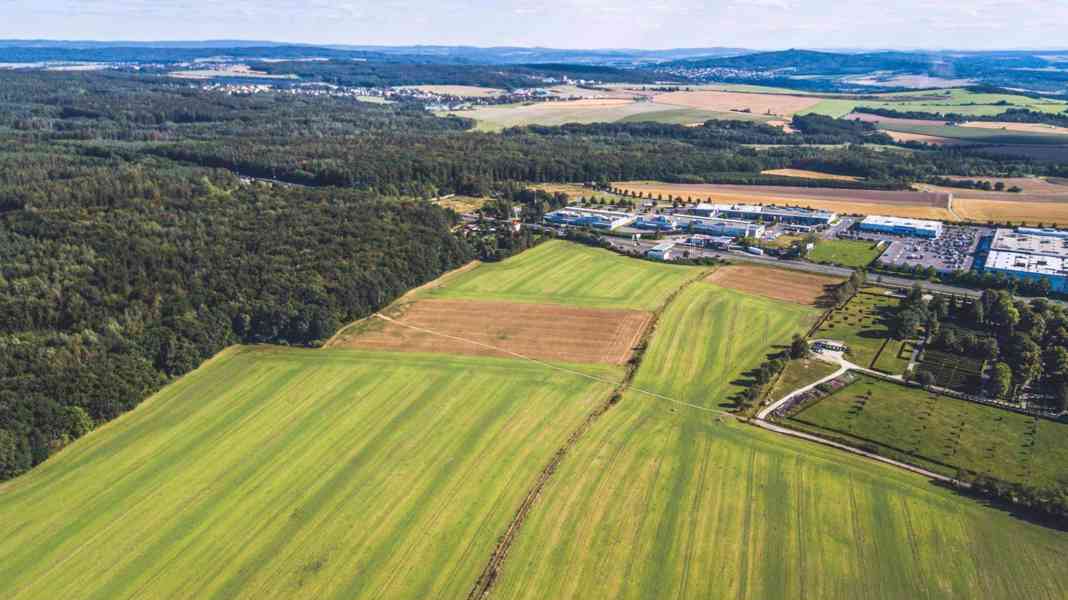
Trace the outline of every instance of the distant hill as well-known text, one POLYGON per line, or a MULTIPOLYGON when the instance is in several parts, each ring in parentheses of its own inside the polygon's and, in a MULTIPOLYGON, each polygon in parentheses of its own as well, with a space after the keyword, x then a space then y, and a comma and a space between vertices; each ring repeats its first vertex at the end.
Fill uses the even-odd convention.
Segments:
POLYGON ((737 56, 694 60, 674 61, 667 66, 679 67, 740 69, 760 71, 789 70, 796 75, 837 75, 854 74, 882 71, 925 72, 938 58, 930 54, 892 51, 854 54, 791 49, 782 51, 755 53, 737 56))

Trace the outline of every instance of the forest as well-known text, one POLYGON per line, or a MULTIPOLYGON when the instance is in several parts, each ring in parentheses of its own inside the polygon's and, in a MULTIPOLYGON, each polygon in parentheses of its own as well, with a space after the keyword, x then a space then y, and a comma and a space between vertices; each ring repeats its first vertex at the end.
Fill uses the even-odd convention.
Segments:
POLYGON ((497 260, 537 242, 529 236, 468 239, 453 233, 459 216, 423 200, 446 192, 498 198, 493 210, 506 215, 516 203, 531 220, 565 199, 524 190, 525 183, 625 180, 768 182, 759 173, 772 168, 814 168, 868 177, 863 186, 893 186, 940 175, 988 176, 1057 170, 1049 164, 984 158, 951 149, 894 154, 863 145, 888 141, 867 125, 804 116, 794 119, 795 135, 757 123, 711 120, 698 128, 640 123, 511 129, 499 134, 474 133, 466 119, 434 117, 418 104, 373 105, 345 98, 279 93, 228 95, 160 77, 119 73, 9 72, 0 88, 0 435, 0 479, 17 476, 90 429, 129 410, 154 391, 232 343, 318 344, 346 322, 368 315, 406 291, 474 258, 497 260))

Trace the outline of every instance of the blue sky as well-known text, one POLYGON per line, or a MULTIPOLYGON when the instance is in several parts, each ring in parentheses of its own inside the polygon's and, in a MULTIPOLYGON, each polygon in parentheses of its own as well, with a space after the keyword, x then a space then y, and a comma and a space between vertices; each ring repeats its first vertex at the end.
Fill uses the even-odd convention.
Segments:
POLYGON ((415 44, 548 46, 562 48, 740 46, 754 48, 948 48, 971 49, 1068 47, 1068 0, 431 0, 0 0, 0 38, 127 40, 249 39, 317 43, 402 45, 415 44))

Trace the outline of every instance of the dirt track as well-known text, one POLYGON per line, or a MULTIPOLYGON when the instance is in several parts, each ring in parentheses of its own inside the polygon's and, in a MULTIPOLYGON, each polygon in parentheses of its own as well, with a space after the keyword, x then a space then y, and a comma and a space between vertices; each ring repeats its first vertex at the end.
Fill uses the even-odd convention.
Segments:
POLYGON ((331 347, 422 352, 438 352, 490 356, 509 356, 496 348, 542 360, 581 363, 624 364, 629 360, 634 347, 651 318, 650 313, 631 310, 590 309, 546 304, 523 304, 503 302, 434 299, 418 301, 391 315, 399 324, 380 320, 370 321, 337 338, 331 347), (468 343, 424 332, 411 327, 427 329, 472 340, 468 343))
POLYGON ((719 268, 706 278, 707 282, 726 288, 787 302, 816 306, 828 295, 832 287, 842 282, 841 279, 789 270, 738 265, 719 268))

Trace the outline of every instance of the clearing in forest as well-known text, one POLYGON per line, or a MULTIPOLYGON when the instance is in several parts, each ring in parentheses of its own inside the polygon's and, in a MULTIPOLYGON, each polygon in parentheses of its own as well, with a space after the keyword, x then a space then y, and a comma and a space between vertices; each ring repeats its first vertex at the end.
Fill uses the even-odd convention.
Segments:
POLYGON ((423 352, 435 352, 506 357, 518 355, 541 360, 566 362, 625 364, 651 318, 650 312, 619 309, 595 309, 548 304, 529 304, 494 301, 426 299, 387 312, 392 321, 373 318, 351 328, 333 341, 330 347, 423 352))
POLYGON ((734 265, 719 268, 705 279, 708 283, 750 294, 787 302, 812 306, 826 306, 834 287, 842 283, 843 279, 798 271, 746 265, 734 265))
POLYGON ((858 177, 803 169, 795 169, 785 168, 783 169, 776 169, 766 170, 761 173, 767 175, 798 178, 805 179, 830 180, 856 182, 862 179, 858 177))

